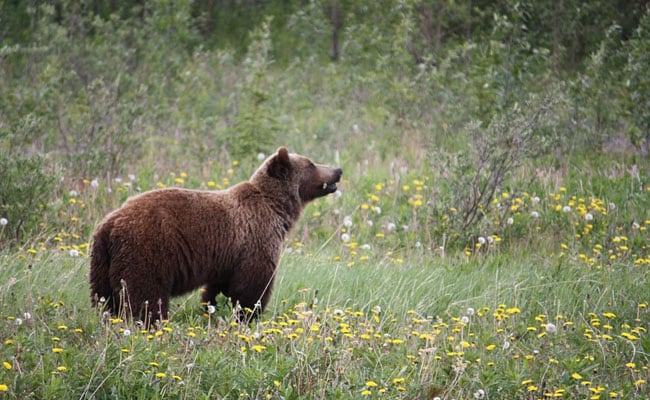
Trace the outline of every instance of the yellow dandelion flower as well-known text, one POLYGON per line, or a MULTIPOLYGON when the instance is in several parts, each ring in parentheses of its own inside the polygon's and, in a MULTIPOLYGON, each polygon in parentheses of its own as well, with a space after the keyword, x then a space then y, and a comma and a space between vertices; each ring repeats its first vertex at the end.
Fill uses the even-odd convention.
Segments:
POLYGON ((0 392, 4 392, 8 391, 8 386, 5 384, 0 384, 0 392))
POLYGON ((371 387, 376 387, 379 385, 376 382, 372 381, 367 381, 366 384, 366 386, 371 387))
POLYGON ((162 372, 159 372, 155 374, 156 377, 162 379, 166 377, 166 374, 162 372))
POLYGON ((57 366, 57 371, 61 372, 65 372, 67 371, 67 367, 63 366, 59 366, 58 368, 57 366))
POLYGON ((578 380, 582 379, 582 376, 579 374, 574 372, 571 376, 574 380, 578 380))
POLYGON ((57 348, 53 348, 52 351, 55 353, 62 353, 63 351, 63 349, 61 348, 55 347, 57 348))
POLYGON ((253 345, 252 348, 255 352, 261 353, 263 351, 267 349, 267 347, 262 345, 253 345))
POLYGON ((370 390, 366 389, 361 392, 362 397, 363 396, 369 396, 373 393, 370 390))
POLYGON ((4 361, 3 364, 4 368, 8 370, 11 370, 12 368, 12 364, 8 363, 10 362, 4 361))

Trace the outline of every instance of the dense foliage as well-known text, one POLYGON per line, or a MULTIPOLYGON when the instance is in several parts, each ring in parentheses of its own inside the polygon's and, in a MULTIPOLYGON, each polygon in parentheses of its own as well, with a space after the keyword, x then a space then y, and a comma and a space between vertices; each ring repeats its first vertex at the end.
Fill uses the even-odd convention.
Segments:
MULTIPOLYGON (((486 148, 473 153, 514 157, 508 149, 524 146, 512 133, 535 137, 536 159, 550 153, 555 161, 572 152, 614 150, 646 156, 650 137, 648 65, 649 13, 642 2, 523 2, 384 1, 363 3, 341 0, 308 1, 190 2, 161 0, 152 2, 101 1, 91 2, 50 1, 39 3, 5 1, 1 3, 0 54, 0 137, 7 170, 0 208, 4 217, 12 216, 16 195, 11 188, 22 186, 11 170, 30 160, 31 176, 43 175, 30 198, 47 210, 49 191, 45 176, 83 177, 118 176, 143 165, 158 171, 183 160, 184 166, 198 167, 210 160, 254 160, 258 152, 270 152, 279 142, 307 150, 327 142, 330 148, 345 148, 350 159, 395 157, 405 143, 430 151, 414 156, 435 161, 437 151, 465 154, 466 142, 488 134, 486 148), (526 124, 517 115, 532 96, 540 96, 558 107, 544 110, 545 118, 531 126, 510 127, 512 123, 526 124), (494 155, 494 145, 505 147, 494 155)), ((14 227, 16 239, 36 225, 23 223, 14 227)), ((475 157, 462 162, 466 169, 485 162, 475 157)), ((513 167, 507 160, 493 159, 492 166, 513 167)), ((481 191, 479 179, 471 190, 481 191)), ((524 110, 532 116, 541 110, 524 110)))

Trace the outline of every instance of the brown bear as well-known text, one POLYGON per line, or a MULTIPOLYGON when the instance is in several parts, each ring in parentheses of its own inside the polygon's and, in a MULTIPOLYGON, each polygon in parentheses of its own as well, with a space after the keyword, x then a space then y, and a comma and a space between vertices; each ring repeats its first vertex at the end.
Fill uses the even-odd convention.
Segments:
POLYGON ((168 318, 170 297, 180 295, 203 286, 202 301, 214 305, 216 296, 221 292, 244 309, 253 310, 253 314, 245 317, 257 317, 264 309, 268 302, 285 237, 295 223, 308 202, 336 191, 343 171, 339 168, 315 164, 306 157, 290 153, 282 146, 260 166, 250 179, 225 190, 209 191, 172 188, 149 191, 131 198, 120 207, 107 215, 94 233, 90 269, 91 302, 93 306, 105 304, 107 310, 116 315, 122 312, 144 321, 168 318))

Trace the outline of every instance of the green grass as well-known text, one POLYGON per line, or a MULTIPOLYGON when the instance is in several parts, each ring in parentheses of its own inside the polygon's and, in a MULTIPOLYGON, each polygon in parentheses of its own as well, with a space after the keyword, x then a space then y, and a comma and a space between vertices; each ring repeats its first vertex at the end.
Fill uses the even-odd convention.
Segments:
MULTIPOLYGON (((96 221, 133 190, 123 183, 103 182, 95 189, 88 181, 80 191, 62 196, 60 218, 69 229, 38 238, 21 249, 0 254, 3 276, 0 286, 0 395, 4 398, 269 398, 276 399, 321 398, 497 398, 646 398, 650 376, 650 297, 648 232, 650 221, 640 216, 648 206, 647 187, 637 183, 599 176, 586 187, 571 181, 564 187, 540 187, 535 195, 520 190, 498 195, 501 202, 508 205, 513 224, 496 224, 497 207, 487 215, 490 241, 441 250, 442 240, 429 234, 430 215, 413 201, 417 193, 427 194, 427 178, 410 178, 395 182, 380 171, 374 176, 347 177, 341 198, 332 197, 311 205, 286 246, 269 306, 262 319, 245 327, 234 322, 226 298, 212 316, 201 311, 197 292, 173 301, 170 321, 149 331, 119 319, 107 319, 88 305, 88 221, 96 221), (618 191, 623 186, 628 190, 625 202, 618 191), (539 218, 529 217, 532 211, 539 211, 539 218)), ((191 173, 180 183, 180 172, 159 180, 160 185, 184 185, 194 179, 191 173)), ((209 180, 225 185, 223 178, 209 177, 191 185, 210 187, 209 180)), ((223 172, 234 182, 246 174, 235 169, 223 172)))

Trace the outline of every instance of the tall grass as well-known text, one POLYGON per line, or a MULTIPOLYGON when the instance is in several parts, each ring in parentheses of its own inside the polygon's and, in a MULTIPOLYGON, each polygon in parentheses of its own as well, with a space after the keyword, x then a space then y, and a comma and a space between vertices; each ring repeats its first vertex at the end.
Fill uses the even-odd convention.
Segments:
POLYGON ((150 330, 90 308, 87 284, 89 227, 137 188, 173 185, 211 188, 226 186, 248 175, 240 164, 230 165, 204 179, 199 173, 181 171, 154 179, 147 171, 130 181, 88 181, 71 193, 61 194, 61 219, 67 228, 51 236, 36 237, 19 250, 2 252, 0 386, 4 398, 372 398, 645 398, 650 376, 650 355, 648 279, 650 220, 644 219, 649 189, 634 174, 593 172, 589 179, 562 177, 561 184, 499 192, 498 201, 504 204, 486 211, 486 221, 502 220, 504 206, 511 212, 512 224, 494 225, 462 249, 444 248, 444 242, 428 234, 424 209, 412 200, 432 186, 421 166, 402 177, 375 168, 367 175, 347 174, 340 197, 332 196, 309 207, 297 229, 287 241, 269 308, 260 321, 243 326, 234 321, 228 299, 220 299, 218 311, 209 315, 200 308, 198 292, 173 300, 170 320, 150 330))

